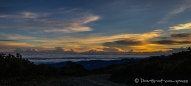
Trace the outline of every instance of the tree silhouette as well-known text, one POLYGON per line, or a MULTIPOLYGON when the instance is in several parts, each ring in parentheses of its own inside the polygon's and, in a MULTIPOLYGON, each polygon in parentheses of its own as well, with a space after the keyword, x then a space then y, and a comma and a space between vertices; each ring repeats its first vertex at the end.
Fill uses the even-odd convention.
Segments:
POLYGON ((18 53, 17 52, 16 56, 9 54, 8 55, 1 53, 0 56, 0 77, 13 77, 30 76, 42 76, 40 75, 45 76, 53 76, 61 74, 64 75, 86 75, 84 74, 88 72, 87 71, 82 65, 74 63, 75 62, 68 62, 63 68, 59 68, 48 66, 44 64, 41 64, 37 65, 30 61, 26 59, 23 59, 21 55, 18 53))
MULTIPOLYGON (((110 80, 112 81, 125 84, 127 85, 131 85, 133 84, 138 85, 141 83, 137 84, 134 82, 135 78, 143 78, 148 80, 151 79, 163 79, 161 78, 168 80, 186 80, 190 81, 191 79, 191 74, 190 76, 191 70, 191 52, 190 54, 191 49, 189 48, 187 49, 190 51, 182 51, 177 53, 173 53, 173 54, 168 56, 168 58, 164 58, 157 56, 150 58, 147 60, 143 60, 136 62, 129 63, 117 66, 113 71, 116 71, 111 75, 110 80)), ((158 86, 163 85, 167 86, 170 84, 161 84, 157 83, 159 84, 154 84, 158 86)), ((186 84, 179 83, 179 85, 184 85, 186 84)), ((173 84, 177 84, 175 83, 170 83, 173 84)), ((147 85, 150 83, 146 83, 147 85)), ((141 85, 143 85, 142 83, 141 85)), ((186 85, 188 85, 187 83, 186 85)), ((150 84, 151 86, 151 83, 150 84)))

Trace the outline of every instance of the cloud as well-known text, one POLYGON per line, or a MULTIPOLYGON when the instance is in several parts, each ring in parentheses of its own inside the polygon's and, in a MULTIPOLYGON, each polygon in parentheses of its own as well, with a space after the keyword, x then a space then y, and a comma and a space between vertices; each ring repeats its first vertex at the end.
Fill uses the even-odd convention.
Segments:
POLYGON ((175 15, 179 14, 190 8, 191 8, 191 5, 189 4, 184 4, 176 8, 171 11, 163 18, 159 21, 158 20, 157 24, 162 24, 166 23, 169 19, 175 15))
POLYGON ((25 18, 38 18, 40 16, 38 14, 29 12, 24 12, 22 14, 24 19, 25 18))
POLYGON ((26 52, 38 52, 40 50, 33 48, 29 48, 31 49, 27 49, 26 52))
POLYGON ((172 37, 168 37, 162 36, 160 37, 156 37, 154 38, 164 39, 168 39, 172 37))
POLYGON ((158 30, 154 30, 150 32, 140 34, 139 36, 133 38, 140 41, 145 41, 156 37, 160 37, 161 35, 165 35, 163 33, 164 31, 160 29, 156 29, 158 30))
POLYGON ((156 37, 160 37, 162 32, 164 31, 161 30, 155 30, 150 32, 139 34, 133 34, 130 36, 126 35, 128 36, 124 36, 127 37, 116 41, 114 40, 115 41, 105 42, 101 45, 105 46, 110 47, 120 47, 118 46, 122 47, 126 46, 125 47, 135 46, 142 45, 146 43, 147 43, 147 41, 151 39, 156 37))
POLYGON ((114 47, 106 47, 108 48, 103 48, 103 51, 106 52, 124 52, 122 49, 114 47))
POLYGON ((171 34, 171 37, 191 37, 191 33, 179 33, 177 34, 171 34))
POLYGON ((13 39, 20 40, 31 40, 36 38, 34 37, 26 36, 20 35, 14 34, 16 35, 12 34, 14 35, 8 36, 8 40, 9 39, 15 40, 13 39))
MULTIPOLYGON (((28 41, 29 39, 31 43, 37 43, 36 46, 47 46, 51 48, 47 48, 46 49, 52 49, 56 46, 61 46, 67 48, 71 48, 78 52, 83 52, 88 50, 91 49, 95 48, 94 50, 102 51, 102 48, 105 47, 115 47, 120 48, 124 50, 130 50, 127 48, 134 46, 139 46, 144 44, 148 42, 147 41, 153 38, 154 37, 159 37, 163 31, 161 30, 156 30, 149 32, 145 33, 131 34, 120 34, 105 36, 103 34, 103 36, 99 34, 100 35, 85 37, 84 39, 84 37, 82 38, 78 36, 76 39, 76 37, 68 36, 57 37, 49 38, 39 38, 27 36, 25 36, 14 34, 12 35, 8 34, 4 34, 4 36, 8 36, 6 37, 10 39, 8 40, 14 40, 12 39, 28 41), (75 47, 75 46, 79 46, 80 47, 75 47), (99 44, 99 48, 98 46, 99 44), (126 48, 128 49, 125 49, 126 48)), ((43 49, 45 49, 45 48, 40 48, 43 49)), ((15 50, 15 47, 14 48, 15 50)))
POLYGON ((32 47, 33 45, 25 43, 12 42, 10 43, 11 42, 7 43, 0 43, 1 46, 3 46, 16 47, 20 46, 23 47, 32 47))
POLYGON ((102 43, 111 42, 119 40, 119 42, 121 42, 120 40, 129 40, 127 39, 134 41, 132 42, 143 41, 150 39, 154 37, 159 37, 163 31, 161 30, 156 30, 149 32, 145 33, 133 34, 127 34, 129 33, 125 34, 118 34, 106 36, 99 36, 101 35, 97 36, 94 36, 80 39, 78 38, 79 39, 74 39, 73 43, 74 42, 76 42, 82 44, 90 44, 95 43, 93 44, 98 43, 102 43))
POLYGON ((58 52, 64 52, 66 50, 64 48, 60 47, 55 47, 55 51, 58 52))
POLYGON ((130 53, 137 52, 136 50, 132 49, 131 48, 128 52, 130 53))
POLYGON ((18 41, 16 40, 10 40, 4 39, 0 39, 0 42, 4 42, 13 41, 18 41))
POLYGON ((90 22, 92 22, 97 20, 101 17, 98 16, 90 15, 80 18, 78 18, 73 20, 73 23, 69 23, 69 24, 65 26, 65 25, 61 28, 57 29, 57 28, 49 30, 45 30, 45 32, 64 32, 68 33, 73 32, 81 32, 88 31, 92 31, 92 28, 85 26, 82 25, 89 23, 90 22))
POLYGON ((179 7, 180 8, 175 9, 170 12, 169 11, 169 15, 173 15, 181 13, 185 11, 185 10, 190 8, 191 6, 191 5, 183 5, 179 7))
POLYGON ((4 23, 0 25, 0 28, 10 28, 26 29, 30 29, 47 32, 61 32, 68 33, 77 32, 92 31, 92 27, 91 29, 88 25, 87 27, 86 24, 97 20, 101 18, 100 17, 96 15, 90 13, 76 12, 71 12, 67 14, 59 13, 61 12, 47 13, 43 13, 25 12, 19 12, 21 13, 9 14, 0 14, 0 18, 4 20, 0 20, 0 23, 4 23))
POLYGON ((46 15, 47 14, 43 14, 31 12, 19 12, 21 13, 9 14, 0 14, 0 18, 2 18, 7 19, 5 18, 10 19, 25 19, 30 18, 31 19, 35 19, 42 16, 46 15))
POLYGON ((14 49, 19 48, 17 47, 24 48, 25 49, 30 47, 34 47, 34 45, 25 43, 13 42, 3 42, 5 43, 0 43, 0 51, 7 52, 13 51, 14 49))
POLYGON ((19 52, 23 52, 25 51, 20 48, 16 48, 16 49, 12 51, 19 53, 19 52))
POLYGON ((85 17, 81 18, 83 19, 78 19, 81 21, 78 21, 83 23, 81 24, 86 24, 90 22, 96 21, 97 20, 101 18, 99 16, 95 16, 89 15, 85 17))
MULTIPOLYGON (((191 43, 191 41, 190 40, 182 39, 172 40, 172 37, 166 37, 166 33, 165 35, 162 30, 155 30, 150 32, 139 34, 136 35, 136 36, 129 38, 127 37, 122 39, 110 41, 109 42, 107 41, 101 44, 106 47, 115 47, 120 48, 127 51, 130 49, 137 50, 141 52, 150 52, 157 51, 161 50, 166 51, 166 50, 162 48, 168 47, 165 45, 171 45, 175 47, 180 45, 189 44, 191 43), (156 39, 156 38, 160 38, 161 39, 156 39)), ((178 34, 174 34, 171 36, 175 37, 180 36, 187 36, 187 34, 182 35, 178 34)))
POLYGON ((97 52, 97 50, 91 49, 86 52, 97 52))
POLYGON ((49 30, 45 30, 45 32, 63 32, 67 33, 76 32, 82 32, 87 31, 91 31, 93 30, 89 27, 77 26, 71 26, 66 28, 60 29, 55 29, 49 30))
POLYGON ((183 51, 187 51, 188 49, 184 47, 180 47, 182 48, 168 48, 171 49, 167 52, 171 52, 175 53, 183 51))
POLYGON ((191 41, 183 40, 184 41, 172 40, 160 40, 158 41, 151 41, 150 43, 156 44, 169 45, 173 45, 186 44, 190 44, 191 42, 191 41))
POLYGON ((141 41, 137 41, 133 39, 125 39, 127 40, 123 40, 115 41, 115 43, 123 45, 138 45, 143 43, 141 41))
POLYGON ((133 39, 123 39, 125 40, 121 40, 110 42, 106 42, 101 45, 105 46, 109 46, 108 47, 122 45, 128 46, 135 45, 139 45, 143 43, 141 41, 137 41, 133 39))
POLYGON ((74 52, 74 50, 73 49, 69 49, 61 47, 56 47, 54 48, 46 46, 38 47, 33 47, 35 46, 31 47, 27 46, 29 47, 23 47, 17 48, 12 51, 17 52, 27 52, 31 53, 32 51, 32 53, 39 52, 43 52, 52 53, 59 52, 57 53, 70 52, 74 52))
POLYGON ((0 37, 1 36, 5 38, 7 39, 0 39, 0 41, 2 41, 7 42, 5 41, 9 42, 13 41, 14 42, 19 42, 21 40, 28 40, 32 41, 36 39, 36 40, 39 38, 28 36, 17 34, 12 34, 0 33, 0 37))
POLYGON ((170 30, 180 30, 187 29, 191 29, 191 22, 187 22, 189 23, 181 24, 180 24, 176 26, 170 27, 170 30))

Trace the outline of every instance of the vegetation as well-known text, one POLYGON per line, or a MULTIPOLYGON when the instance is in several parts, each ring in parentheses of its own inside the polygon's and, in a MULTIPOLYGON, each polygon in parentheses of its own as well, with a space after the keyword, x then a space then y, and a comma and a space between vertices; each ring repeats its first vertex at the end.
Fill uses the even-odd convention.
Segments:
POLYGON ((164 80, 188 80, 188 83, 178 83, 178 84, 182 86, 186 85, 190 85, 189 81, 191 81, 191 49, 189 48, 187 49, 190 51, 183 51, 178 53, 174 53, 165 58, 166 57, 161 58, 160 56, 155 56, 146 60, 145 60, 134 62, 127 63, 113 68, 113 72, 114 71, 110 78, 111 81, 128 85, 141 85, 139 86, 146 85, 157 85, 155 86, 167 85, 172 84, 177 85, 177 83, 165 83, 166 82, 160 83, 140 83, 141 81, 139 83, 135 83, 134 79, 135 80, 137 77, 140 81, 140 77, 141 78, 145 80, 149 80, 152 79, 159 80, 163 79, 164 80))
MULTIPOLYGON (((36 83, 36 81, 42 81, 47 79, 51 77, 65 77, 82 76, 91 74, 112 74, 110 78, 110 82, 111 81, 128 85, 141 85, 141 86, 145 84, 148 86, 150 84, 159 86, 161 85, 178 84, 176 83, 164 83, 166 82, 160 83, 134 83, 136 78, 140 79, 141 78, 147 80, 153 79, 158 80, 186 80, 191 81, 191 49, 189 48, 188 47, 188 51, 184 51, 177 53, 173 53, 173 54, 166 57, 155 56, 148 59, 145 59, 137 61, 133 61, 122 64, 119 64, 115 65, 115 64, 102 68, 95 69, 91 70, 87 70, 81 65, 70 61, 66 63, 66 65, 62 67, 54 67, 43 64, 41 64, 37 65, 30 61, 26 59, 23 59, 21 55, 17 53, 15 56, 10 54, 5 54, 1 53, 0 56, 0 86, 6 85, 4 86, 6 86, 10 83, 30 81, 32 80, 32 83, 36 83)), ((181 83, 177 83, 180 85, 187 85, 189 84, 181 83)))
POLYGON ((65 67, 60 68, 52 67, 53 66, 48 66, 44 64, 41 64, 37 65, 30 61, 26 59, 23 59, 21 55, 17 53, 16 56, 9 54, 8 55, 1 53, 0 56, 0 85, 4 84, 11 83, 19 81, 19 82, 28 80, 33 79, 43 79, 43 78, 60 76, 64 77, 79 76, 83 76, 87 74, 87 70, 82 66, 73 62, 68 62, 65 67))

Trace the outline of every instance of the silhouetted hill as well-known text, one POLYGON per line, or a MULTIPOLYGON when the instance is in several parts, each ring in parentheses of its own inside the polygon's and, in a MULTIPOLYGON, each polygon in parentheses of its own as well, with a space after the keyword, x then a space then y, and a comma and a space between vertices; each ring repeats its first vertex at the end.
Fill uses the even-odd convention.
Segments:
POLYGON ((169 85, 173 86, 178 84, 178 85, 185 86, 190 86, 191 77, 191 50, 189 49, 190 51, 184 51, 177 53, 173 53, 172 55, 166 56, 169 58, 162 58, 158 56, 154 56, 146 60, 137 61, 135 62, 131 62, 120 65, 114 67, 112 71, 114 71, 111 76, 110 79, 111 81, 120 83, 128 85, 137 85, 144 86, 142 85, 148 86, 152 85, 159 86, 171 86, 169 85), (158 80, 185 80, 184 83, 179 81, 179 83, 177 81, 173 83, 173 82, 166 83, 165 81, 156 83, 158 82, 153 83, 149 82, 142 83, 140 82, 144 80, 149 80, 153 79, 158 80), (134 81, 137 80, 137 83, 134 81), (185 81, 187 80, 188 82, 185 81))
MULTIPOLYGON (((116 60, 106 60, 108 61, 102 60, 97 60, 83 61, 76 62, 74 63, 81 64, 83 66, 85 66, 83 67, 89 70, 96 69, 96 68, 100 68, 115 64, 121 64, 133 61, 137 61, 142 59, 146 59, 144 58, 136 58, 138 59, 134 58, 124 58, 126 59, 116 60)), ((47 65, 55 67, 61 67, 66 66, 64 65, 68 62, 59 62, 61 63, 47 64, 47 65)))
POLYGON ((88 74, 88 72, 82 65, 74 63, 75 62, 67 62, 65 66, 58 68, 50 66, 48 66, 44 64, 39 64, 37 65, 30 61, 26 59, 23 59, 21 55, 17 53, 16 56, 9 54, 8 55, 0 53, 0 86, 10 86, 8 85, 14 86, 18 86, 17 82, 21 82, 22 83, 23 81, 30 80, 31 78, 35 80, 39 78, 46 77, 53 77, 57 76, 61 77, 76 76, 83 76, 88 74))

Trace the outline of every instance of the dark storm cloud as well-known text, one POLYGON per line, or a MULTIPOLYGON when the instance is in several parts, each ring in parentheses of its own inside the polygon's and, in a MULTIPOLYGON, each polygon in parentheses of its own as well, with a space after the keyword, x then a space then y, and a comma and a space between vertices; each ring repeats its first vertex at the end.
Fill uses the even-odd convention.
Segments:
POLYGON ((124 39, 126 40, 121 40, 110 42, 106 42, 101 45, 106 46, 110 46, 114 47, 114 46, 127 45, 127 46, 130 45, 139 45, 143 43, 141 41, 137 41, 132 39, 124 39))
POLYGON ((191 33, 179 33, 177 34, 171 34, 171 37, 191 37, 191 33))
POLYGON ((170 40, 161 40, 157 41, 151 41, 151 43, 156 44, 170 45, 174 45, 183 44, 187 44, 191 43, 191 41, 185 41, 187 40, 182 41, 170 40))

